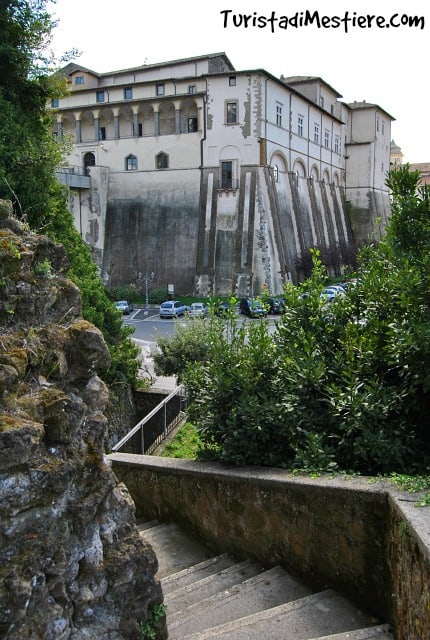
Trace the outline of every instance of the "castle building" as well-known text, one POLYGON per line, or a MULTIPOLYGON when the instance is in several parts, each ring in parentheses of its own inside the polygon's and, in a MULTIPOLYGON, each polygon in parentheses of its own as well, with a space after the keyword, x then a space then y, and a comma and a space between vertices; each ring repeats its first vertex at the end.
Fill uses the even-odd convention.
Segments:
POLYGON ((67 167, 60 169, 57 177, 69 187, 70 209, 82 237, 91 246, 107 285, 134 284, 145 274, 156 273, 156 286, 173 285, 176 292, 200 295, 259 294, 263 286, 279 294, 286 281, 298 282, 305 276, 309 263, 309 248, 317 247, 330 270, 349 263, 353 252, 386 220, 389 212, 389 194, 384 182, 389 166, 392 116, 377 105, 364 102, 349 104, 341 102, 341 95, 320 77, 275 77, 264 69, 236 70, 223 52, 100 74, 73 63, 63 69, 71 86, 68 95, 51 103, 57 117, 54 134, 71 138, 72 144, 67 167))

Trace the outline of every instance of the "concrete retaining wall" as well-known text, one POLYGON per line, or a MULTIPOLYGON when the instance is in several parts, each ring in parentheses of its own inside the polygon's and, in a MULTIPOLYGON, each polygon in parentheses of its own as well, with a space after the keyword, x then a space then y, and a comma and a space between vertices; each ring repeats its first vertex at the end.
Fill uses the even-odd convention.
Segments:
POLYGON ((230 468, 217 464, 113 453, 110 457, 116 475, 126 484, 135 502, 138 516, 163 521, 175 521, 197 537, 206 541, 216 551, 227 551, 239 558, 254 557, 267 566, 281 564, 316 588, 332 587, 349 596, 375 615, 395 626, 397 640, 428 640, 430 629, 429 587, 430 581, 430 518, 428 510, 414 507, 412 496, 394 490, 392 484, 387 482, 372 483, 367 479, 326 477, 322 478, 294 477, 284 470, 259 468, 230 468))

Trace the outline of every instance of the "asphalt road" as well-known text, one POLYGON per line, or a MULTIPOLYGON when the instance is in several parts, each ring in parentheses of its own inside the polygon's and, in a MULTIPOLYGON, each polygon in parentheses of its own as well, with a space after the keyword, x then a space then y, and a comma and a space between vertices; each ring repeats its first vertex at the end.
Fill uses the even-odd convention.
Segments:
MULTIPOLYGON (((175 327, 182 322, 187 322, 184 318, 179 318, 176 320, 164 318, 159 318, 158 307, 147 312, 145 309, 137 309, 128 316, 123 316, 123 325, 130 326, 135 330, 131 337, 135 340, 145 343, 156 343, 160 336, 173 335, 175 331, 175 327)), ((269 315, 266 320, 269 324, 270 330, 274 330, 276 319, 280 316, 271 316, 269 315)), ((245 322, 254 322, 257 320, 250 320, 242 315, 238 315, 238 321, 245 322)))
POLYGON ((123 324, 132 327, 134 331, 132 338, 139 341, 155 343, 160 336, 173 335, 175 330, 175 324, 182 319, 174 321, 173 319, 159 318, 158 309, 150 309, 148 314, 145 309, 137 309, 128 316, 123 316, 123 324))

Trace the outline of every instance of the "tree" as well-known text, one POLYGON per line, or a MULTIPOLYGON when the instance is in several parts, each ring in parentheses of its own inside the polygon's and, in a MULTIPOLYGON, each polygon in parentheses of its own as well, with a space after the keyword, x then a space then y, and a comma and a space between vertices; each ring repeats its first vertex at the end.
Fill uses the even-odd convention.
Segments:
MULTIPOLYGON (((53 137, 51 131, 53 112, 48 106, 53 98, 58 98, 66 89, 65 81, 57 71, 59 63, 47 52, 55 23, 46 8, 50 0, 0 0, 0 198, 13 200, 15 215, 37 232, 46 234, 52 239, 65 245, 70 263, 69 275, 80 288, 83 301, 83 316, 97 326, 103 333, 111 352, 113 364, 107 375, 108 381, 135 382, 138 368, 137 351, 129 337, 130 331, 122 327, 121 319, 105 293, 89 248, 85 244, 76 230, 66 204, 66 193, 55 177, 55 168, 60 164, 64 151, 63 141, 53 137)), ((77 52, 71 51, 63 57, 62 62, 77 52)))

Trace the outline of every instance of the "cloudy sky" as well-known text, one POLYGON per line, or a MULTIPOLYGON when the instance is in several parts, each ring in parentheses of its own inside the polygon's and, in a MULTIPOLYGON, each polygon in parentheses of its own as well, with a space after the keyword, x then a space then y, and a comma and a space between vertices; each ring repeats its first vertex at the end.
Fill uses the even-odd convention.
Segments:
POLYGON ((387 0, 279 0, 242 1, 228 0, 57 0, 49 8, 60 24, 54 29, 52 46, 56 55, 75 47, 82 53, 75 61, 90 69, 102 72, 223 51, 238 70, 263 68, 275 76, 308 75, 321 76, 342 95, 344 101, 365 100, 379 105, 395 118, 392 127, 392 137, 401 148, 407 162, 430 162, 430 123, 429 110, 430 88, 428 68, 430 57, 430 2, 426 0, 391 1, 387 0), (315 17, 311 26, 302 24, 308 12, 315 17), (407 25, 416 16, 418 27, 407 25))

